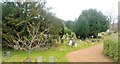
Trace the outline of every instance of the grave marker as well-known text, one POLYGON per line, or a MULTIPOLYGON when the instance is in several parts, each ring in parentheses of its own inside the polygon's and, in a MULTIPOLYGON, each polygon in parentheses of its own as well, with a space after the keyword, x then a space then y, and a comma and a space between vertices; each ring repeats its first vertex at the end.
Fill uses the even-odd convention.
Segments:
POLYGON ((54 62, 54 56, 50 56, 49 58, 49 62, 54 62))
POLYGON ((7 51, 6 53, 6 57, 10 57, 10 51, 7 51))
POLYGON ((80 43, 78 44, 82 43, 81 39, 79 39, 78 43, 80 43))
POLYGON ((42 62, 42 56, 40 56, 37 58, 37 62, 42 62))

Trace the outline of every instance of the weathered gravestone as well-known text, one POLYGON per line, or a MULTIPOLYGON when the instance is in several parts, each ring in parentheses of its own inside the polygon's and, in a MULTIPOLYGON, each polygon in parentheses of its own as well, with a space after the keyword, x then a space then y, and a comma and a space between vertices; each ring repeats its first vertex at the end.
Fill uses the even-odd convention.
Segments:
POLYGON ((19 46, 15 45, 14 46, 14 50, 18 50, 19 46))
POLYGON ((6 57, 8 57, 9 59, 10 55, 10 51, 7 51, 6 53, 6 57))
POLYGON ((75 46, 75 41, 74 43, 73 41, 71 46, 75 46))
POLYGON ((40 56, 37 58, 37 62, 42 62, 42 56, 40 56))
POLYGON ((79 39, 78 44, 82 43, 81 39, 79 39))
POLYGON ((38 64, 42 64, 42 56, 39 56, 37 59, 38 64))
POLYGON ((50 56, 48 60, 50 61, 48 62, 54 62, 54 56, 50 56))
POLYGON ((75 47, 77 47, 77 43, 75 43, 75 47))
POLYGON ((25 59, 24 62, 32 62, 30 58, 29 57, 25 59))
POLYGON ((71 46, 72 46, 73 42, 72 39, 70 39, 68 45, 71 46))

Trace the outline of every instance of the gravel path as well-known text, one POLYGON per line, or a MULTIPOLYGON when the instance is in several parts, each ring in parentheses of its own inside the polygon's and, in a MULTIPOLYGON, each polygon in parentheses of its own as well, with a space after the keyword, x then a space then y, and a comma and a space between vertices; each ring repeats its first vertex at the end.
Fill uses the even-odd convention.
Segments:
POLYGON ((67 58, 69 62, 112 62, 110 59, 103 54, 103 43, 102 43, 95 45, 88 48, 83 49, 76 51, 71 52, 66 55, 66 59, 67 58))

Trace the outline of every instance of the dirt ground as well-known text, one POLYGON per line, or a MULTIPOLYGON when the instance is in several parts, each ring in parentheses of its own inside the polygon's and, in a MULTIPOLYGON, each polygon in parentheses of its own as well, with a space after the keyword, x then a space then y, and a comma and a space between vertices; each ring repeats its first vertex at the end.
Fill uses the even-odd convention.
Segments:
POLYGON ((113 62, 113 61, 109 59, 111 58, 109 58, 103 54, 103 43, 101 43, 96 45, 95 45, 88 48, 83 49, 76 51, 71 52, 66 55, 66 59, 67 58, 69 62, 113 62))

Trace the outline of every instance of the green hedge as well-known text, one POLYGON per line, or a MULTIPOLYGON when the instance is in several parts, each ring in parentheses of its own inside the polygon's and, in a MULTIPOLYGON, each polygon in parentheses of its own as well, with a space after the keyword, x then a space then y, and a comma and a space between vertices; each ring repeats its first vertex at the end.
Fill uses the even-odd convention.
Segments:
POLYGON ((104 42, 104 54, 105 54, 111 58, 115 61, 117 62, 118 60, 118 42, 110 40, 110 39, 106 40, 104 42))
POLYGON ((64 33, 67 34, 67 32, 70 36, 72 32, 69 28, 65 27, 64 28, 64 33))

